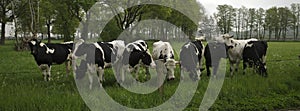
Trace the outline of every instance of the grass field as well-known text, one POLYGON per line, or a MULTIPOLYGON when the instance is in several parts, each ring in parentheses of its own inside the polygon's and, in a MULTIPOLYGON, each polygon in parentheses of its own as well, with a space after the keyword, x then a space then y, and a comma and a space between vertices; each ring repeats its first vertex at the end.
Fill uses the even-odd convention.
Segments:
MULTIPOLYGON (((246 75, 242 75, 242 70, 241 70, 231 78, 228 72, 227 73, 222 89, 217 99, 210 110, 269 110, 292 109, 300 109, 300 70, 298 56, 300 53, 300 42, 269 42, 268 57, 267 62, 269 78, 265 78, 253 73, 250 69, 246 75)), ((30 111, 37 110, 67 110, 76 111, 89 110, 89 109, 79 94, 73 76, 65 77, 65 65, 57 65, 53 66, 52 71, 53 81, 47 82, 43 81, 42 75, 29 51, 17 52, 13 50, 13 41, 7 41, 7 45, 3 46, 0 46, 0 111, 13 110, 26 110, 30 111)), ((144 95, 134 94, 122 88, 115 83, 115 80, 111 70, 106 70, 106 82, 103 84, 105 89, 111 97, 121 104, 129 107, 141 109, 154 107, 169 99, 173 94, 179 82, 179 78, 174 81, 166 82, 164 86, 164 95, 160 95, 157 91, 148 95, 144 95)), ((202 78, 199 82, 198 88, 194 97, 185 110, 198 110, 209 81, 209 78, 205 76, 206 72, 204 70, 202 78)), ((179 77, 179 69, 176 69, 176 75, 179 77)))

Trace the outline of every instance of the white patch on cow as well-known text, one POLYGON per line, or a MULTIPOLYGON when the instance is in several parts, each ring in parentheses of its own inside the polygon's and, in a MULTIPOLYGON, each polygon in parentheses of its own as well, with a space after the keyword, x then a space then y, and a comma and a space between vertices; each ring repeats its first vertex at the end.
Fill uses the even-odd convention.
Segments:
POLYGON ((188 48, 190 45, 190 43, 189 43, 184 46, 186 48, 188 48))
POLYGON ((117 55, 119 59, 122 55, 125 49, 125 42, 121 40, 115 40, 108 43, 112 44, 115 49, 119 49, 117 51, 117 55))
POLYGON ((67 41, 69 42, 65 42, 62 44, 70 44, 75 42, 72 41, 67 41))
POLYGON ((47 49, 46 53, 49 54, 50 52, 52 55, 55 51, 55 49, 51 49, 47 47, 47 49))
POLYGON ((245 48, 246 47, 252 47, 254 45, 252 44, 246 44, 245 48))
POLYGON ((204 41, 205 40, 205 36, 198 36, 200 37, 196 37, 195 40, 204 41))
POLYGON ((102 54, 102 58, 105 59, 104 52, 100 45, 98 43, 94 43, 95 47, 99 49, 100 49, 100 50, 102 54))
POLYGON ((36 41, 31 41, 32 46, 33 45, 36 45, 36 41))
POLYGON ((47 45, 45 43, 42 43, 38 44, 42 47, 47 45))

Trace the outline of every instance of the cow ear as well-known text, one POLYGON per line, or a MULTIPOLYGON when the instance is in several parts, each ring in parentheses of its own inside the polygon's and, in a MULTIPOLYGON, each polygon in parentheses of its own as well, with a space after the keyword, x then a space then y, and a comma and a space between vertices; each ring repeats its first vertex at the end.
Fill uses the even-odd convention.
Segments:
POLYGON ((231 38, 235 37, 233 36, 233 35, 229 37, 231 38))

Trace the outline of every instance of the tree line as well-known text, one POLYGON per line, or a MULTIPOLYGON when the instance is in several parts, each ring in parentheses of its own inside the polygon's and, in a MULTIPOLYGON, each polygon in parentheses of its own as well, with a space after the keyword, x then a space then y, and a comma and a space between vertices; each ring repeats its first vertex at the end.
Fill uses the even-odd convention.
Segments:
MULTIPOLYGON (((12 22, 14 23, 15 30, 14 31, 17 49, 22 50, 24 43, 21 41, 27 41, 24 39, 38 38, 47 39, 50 44, 52 34, 56 34, 65 41, 73 40, 78 27, 81 28, 81 36, 84 39, 91 37, 97 37, 101 36, 101 38, 108 41, 115 38, 123 31, 129 29, 132 31, 140 33, 147 33, 154 38, 159 36, 163 36, 165 37, 170 36, 170 32, 183 31, 189 36, 195 36, 194 32, 199 28, 192 21, 188 21, 186 16, 178 11, 168 7, 156 5, 139 5, 143 2, 163 2, 159 0, 114 0, 114 3, 110 0, 37 0, 0 0, 0 12, 1 34, 0 44, 5 44, 5 28, 7 23, 12 22), (159 19, 168 21, 177 26, 179 28, 168 30, 165 28, 154 28, 140 29, 134 28, 140 21, 149 19, 159 19), (117 15, 104 27, 100 27, 102 23, 100 19, 111 19, 105 16, 100 17, 95 15, 104 15, 109 13, 117 15), (94 5, 99 5, 98 9, 96 9, 98 13, 94 13, 89 11, 94 5), (150 35, 152 34, 148 32, 154 32, 159 30, 159 33, 150 35), (133 6, 131 7, 125 7, 127 6, 133 6)), ((198 22, 204 13, 204 10, 203 6, 195 0, 188 0, 184 1, 180 0, 165 0, 164 3, 174 7, 182 8, 182 10, 189 10, 188 14, 196 16, 198 22)), ((172 36, 177 36, 172 33, 172 36)))
POLYGON ((227 33, 231 33, 235 35, 237 39, 241 39, 254 38, 269 40, 277 40, 284 41, 288 39, 297 40, 299 39, 299 35, 300 13, 300 3, 294 3, 287 7, 277 7, 275 6, 268 9, 258 8, 247 8, 243 6, 240 8, 235 8, 230 5, 218 5, 217 12, 210 16, 207 15, 203 20, 201 24, 201 28, 203 32, 210 36, 214 34, 214 32, 227 33))

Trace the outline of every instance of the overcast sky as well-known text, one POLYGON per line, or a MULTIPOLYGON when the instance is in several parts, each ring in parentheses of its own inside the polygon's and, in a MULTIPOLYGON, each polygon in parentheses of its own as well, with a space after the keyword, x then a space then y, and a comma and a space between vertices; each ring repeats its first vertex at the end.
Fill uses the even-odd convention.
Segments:
POLYGON ((259 7, 266 9, 270 8, 274 6, 278 6, 276 7, 283 6, 290 6, 290 4, 295 3, 300 3, 300 0, 196 0, 198 1, 205 7, 206 11, 206 13, 211 15, 212 14, 215 12, 217 12, 216 8, 218 5, 222 5, 225 4, 233 6, 235 8, 241 8, 239 7, 244 6, 248 8, 261 8, 259 7))

